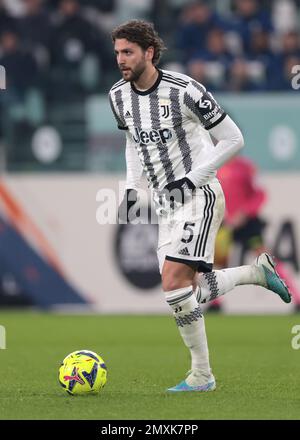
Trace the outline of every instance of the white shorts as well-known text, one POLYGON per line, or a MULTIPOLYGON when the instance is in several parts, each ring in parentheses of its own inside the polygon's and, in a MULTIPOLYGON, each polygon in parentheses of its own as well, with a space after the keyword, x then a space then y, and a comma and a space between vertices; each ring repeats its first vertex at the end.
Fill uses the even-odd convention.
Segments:
POLYGON ((174 215, 167 218, 159 217, 159 233, 157 254, 158 256, 160 272, 162 272, 163 265, 165 260, 185 263, 192 267, 199 272, 211 272, 213 264, 215 244, 216 236, 224 215, 225 207, 225 198, 219 181, 215 178, 206 185, 196 190, 193 194, 192 198, 183 205, 174 210, 174 215))

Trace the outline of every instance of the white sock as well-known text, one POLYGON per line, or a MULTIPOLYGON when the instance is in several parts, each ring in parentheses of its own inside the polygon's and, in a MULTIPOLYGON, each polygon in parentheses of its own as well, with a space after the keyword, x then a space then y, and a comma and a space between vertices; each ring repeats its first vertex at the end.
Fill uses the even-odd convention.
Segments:
POLYGON ((202 303, 213 300, 218 297, 232 290, 236 285, 256 285, 265 286, 265 278, 261 269, 253 265, 245 265, 239 267, 213 271, 209 273, 202 274, 199 280, 199 286, 200 288, 196 293, 197 302, 202 303))
POLYGON ((210 376, 211 372, 209 361, 209 357, 206 334, 204 318, 199 305, 193 292, 193 286, 179 289, 173 291, 165 292, 166 296, 166 300, 173 310, 176 323, 185 345, 190 349, 192 364, 192 369, 200 369, 204 375, 210 376))

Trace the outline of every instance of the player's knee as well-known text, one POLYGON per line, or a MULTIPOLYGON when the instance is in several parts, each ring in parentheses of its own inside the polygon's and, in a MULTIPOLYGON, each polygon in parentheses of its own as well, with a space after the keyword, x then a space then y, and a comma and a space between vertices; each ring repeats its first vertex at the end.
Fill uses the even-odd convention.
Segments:
POLYGON ((168 292, 187 287, 192 285, 195 274, 194 270, 186 265, 172 262, 166 261, 163 267, 162 274, 162 287, 164 292, 168 292))
POLYGON ((179 289, 183 287, 182 284, 179 280, 168 277, 167 277, 162 280, 162 287, 164 292, 168 292, 179 289))
POLYGON ((180 276, 171 273, 166 275, 162 278, 162 287, 164 292, 168 292, 183 288, 192 285, 192 280, 188 278, 180 276))

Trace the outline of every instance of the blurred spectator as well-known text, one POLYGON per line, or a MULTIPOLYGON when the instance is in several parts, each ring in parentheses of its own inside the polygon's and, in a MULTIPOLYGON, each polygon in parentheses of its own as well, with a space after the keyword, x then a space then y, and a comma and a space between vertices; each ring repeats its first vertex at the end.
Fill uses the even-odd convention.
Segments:
POLYGON ((15 21, 13 17, 8 13, 3 1, 4 0, 0 0, 0 31, 1 33, 5 31, 6 30, 15 30, 15 21))
POLYGON ((273 31, 273 27, 270 12, 261 8, 257 0, 235 0, 235 14, 232 21, 232 29, 237 32, 241 39, 245 52, 248 52, 250 49, 252 37, 254 32, 262 31, 266 33, 270 33, 273 31))
POLYGON ((287 33, 282 35, 281 40, 281 49, 276 57, 276 74, 269 77, 271 83, 274 90, 292 90, 291 82, 293 77, 292 70, 293 65, 300 65, 300 36, 298 32, 294 31, 291 31, 287 33))
POLYGON ((52 43, 52 59, 54 63, 65 65, 80 63, 86 53, 92 53, 97 54, 101 60, 103 66, 107 65, 108 48, 107 47, 109 37, 105 35, 85 18, 78 0, 61 0, 59 7, 59 13, 55 24, 54 35, 52 43))
POLYGON ((42 45, 45 47, 49 46, 52 34, 51 30, 52 30, 49 12, 44 5, 44 0, 23 0, 25 7, 25 15, 18 20, 18 29, 23 42, 29 46, 35 46, 42 45))
POLYGON ((210 30, 207 36, 206 48, 201 51, 196 52, 194 56, 188 64, 188 74, 190 75, 198 81, 205 84, 210 90, 221 90, 226 88, 227 77, 228 69, 234 58, 232 54, 227 50, 224 32, 221 28, 215 28, 210 30))
POLYGON ((15 18, 20 17, 23 15, 25 10, 23 0, 2 0, 2 2, 6 9, 9 15, 15 18))
POLYGON ((244 91, 251 91, 255 89, 254 83, 251 81, 250 74, 251 70, 246 60, 242 58, 239 58, 234 61, 230 67, 229 73, 228 90, 233 92, 244 91))
POLYGON ((80 2, 84 7, 87 6, 92 7, 98 10, 103 13, 111 13, 115 11, 116 5, 116 0, 81 0, 80 2))
POLYGON ((18 30, 23 43, 31 51, 40 67, 46 69, 49 65, 49 49, 53 32, 53 27, 51 24, 50 16, 49 12, 44 5, 44 0, 23 0, 25 7, 25 13, 17 22, 18 30))
POLYGON ((280 67, 279 75, 276 78, 274 89, 279 90, 293 91, 292 84, 292 80, 296 73, 292 73, 292 68, 295 66, 300 66, 300 55, 288 55, 284 60, 280 67))
POLYGON ((267 90, 268 88, 272 88, 272 81, 270 81, 271 78, 277 76, 279 73, 278 65, 276 62, 276 57, 270 46, 270 34, 263 30, 259 30, 252 33, 250 41, 249 53, 247 58, 250 66, 249 75, 252 82, 256 84, 257 89, 262 89, 267 90))
POLYGON ((295 31, 292 31, 287 33, 282 36, 281 44, 281 48, 280 55, 283 59, 279 61, 283 61, 286 57, 294 55, 295 56, 299 56, 300 54, 300 37, 299 33, 295 31))
POLYGON ((150 13, 153 0, 117 0, 116 3, 116 11, 115 9, 117 21, 119 23, 129 20, 133 18, 140 19, 147 18, 150 13))
MULTIPOLYGON (((72 93, 105 90, 106 86, 116 74, 115 63, 109 33, 111 26, 120 20, 120 14, 136 17, 140 15, 146 19, 151 18, 162 35, 169 49, 163 60, 168 65, 175 63, 182 63, 176 68, 187 73, 213 90, 253 91, 270 90, 289 90, 291 77, 290 66, 298 60, 300 55, 299 24, 295 11, 299 14, 300 0, 276 0, 272 1, 244 0, 229 0, 221 6, 216 1, 200 0, 191 2, 184 0, 94 0, 0 0, 0 34, 6 31, 12 31, 19 34, 22 45, 21 53, 25 56, 28 51, 35 60, 39 70, 43 75, 41 84, 46 92, 53 90, 60 84, 60 91, 72 86, 72 93)), ((0 57, 2 52, 0 45, 0 57)))
POLYGON ((295 1, 291 0, 275 0, 272 13, 274 28, 277 33, 285 33, 297 29, 299 26, 297 14, 297 9, 295 1))
MULTIPOLYGON (((108 35, 103 32, 86 18, 78 0, 61 0, 55 21, 54 28, 54 33, 51 44, 51 61, 53 68, 53 74, 55 81, 52 91, 56 90, 59 94, 61 90, 67 93, 67 89, 73 93, 79 92, 84 85, 81 78, 82 70, 85 72, 85 66, 92 71, 93 78, 98 77, 98 82, 101 78, 101 72, 111 69, 113 60, 112 55, 111 44, 108 35)), ((93 79, 93 87, 96 83, 93 79)))
POLYGON ((168 40, 168 36, 171 35, 170 41, 171 45, 171 49, 172 49, 174 45, 173 38, 173 30, 174 22, 177 22, 177 17, 178 11, 172 6, 172 2, 169 0, 152 0, 152 7, 149 16, 150 20, 155 23, 158 33, 162 36, 163 40, 167 42, 167 47, 170 47, 168 40))
POLYGON ((195 56, 199 50, 205 50, 205 44, 209 31, 213 28, 223 28, 224 22, 218 14, 211 9, 206 1, 198 1, 186 6, 183 10, 177 34, 177 47, 182 51, 183 61, 188 61, 195 56))
POLYGON ((261 29, 259 29, 252 33, 250 37, 248 51, 242 56, 237 58, 230 67, 228 90, 235 91, 261 91, 271 89, 273 89, 274 85, 271 79, 277 77, 279 74, 279 69, 277 63, 277 59, 270 46, 270 34, 261 29))
MULTIPOLYGON (((80 3, 82 7, 91 7, 96 9, 104 13, 110 13, 114 11, 115 10, 115 6, 116 0, 80 0, 80 3)), ((56 10, 59 6, 61 0, 44 0, 44 2, 47 6, 49 9, 56 10)))
POLYGON ((38 70, 36 62, 32 55, 21 46, 18 35, 12 31, 5 31, 2 35, 0 40, 1 48, 0 64, 4 66, 6 70, 6 84, 7 88, 5 92, 0 96, 7 101, 14 102, 22 101, 27 90, 38 83, 38 70))

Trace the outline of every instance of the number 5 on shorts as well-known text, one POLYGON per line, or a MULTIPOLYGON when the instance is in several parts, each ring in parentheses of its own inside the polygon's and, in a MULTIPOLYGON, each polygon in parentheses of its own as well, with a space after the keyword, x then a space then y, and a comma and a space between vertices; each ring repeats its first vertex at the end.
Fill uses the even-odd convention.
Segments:
MULTIPOLYGON (((186 222, 184 225, 183 229, 184 231, 189 233, 189 236, 186 238, 182 238, 181 242, 182 241, 184 243, 189 243, 193 240, 194 234, 194 232, 192 228, 193 227, 195 226, 195 223, 190 222, 186 222)), ((186 235, 185 233, 184 235, 186 235)))

